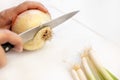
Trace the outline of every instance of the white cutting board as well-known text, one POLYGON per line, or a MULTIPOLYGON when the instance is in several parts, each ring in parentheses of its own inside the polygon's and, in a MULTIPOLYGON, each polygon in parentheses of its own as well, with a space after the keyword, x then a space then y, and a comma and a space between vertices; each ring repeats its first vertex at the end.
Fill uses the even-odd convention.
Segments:
MULTIPOLYGON (((53 30, 54 33, 53 36, 52 40, 47 42, 45 46, 43 48, 36 51, 25 52, 25 51, 21 53, 12 52, 12 51, 7 54, 8 63, 7 64, 3 69, 0 69, 0 80, 73 80, 70 72, 72 65, 70 64, 78 63, 81 61, 80 60, 79 56, 83 49, 91 45, 96 52, 99 57, 98 59, 102 62, 104 66, 112 72, 119 78, 120 78, 120 68, 119 70, 120 64, 120 57, 119 59, 120 53, 120 49, 115 44, 110 41, 100 37, 94 33, 85 28, 85 27, 77 22, 78 19, 75 20, 75 17, 79 15, 80 13, 73 18, 62 24, 53 30)), ((54 18, 63 14, 54 8, 46 4, 46 2, 42 1, 46 6, 49 10, 52 15, 53 19, 54 18)), ((22 1, 18 0, 19 1, 12 0, 8 0, 8 3, 6 4, 5 1, 2 1, 4 4, 11 6, 15 3, 19 4, 22 1)))
POLYGON ((82 12, 77 16, 74 18, 78 19, 78 21, 85 23, 87 26, 89 28, 98 33, 99 33, 108 39, 115 43, 120 47, 120 26, 119 28, 120 24, 120 0, 69 0, 71 1, 63 0, 47 0, 44 2, 48 2, 51 6, 59 11, 64 12, 65 12, 78 9, 82 12))

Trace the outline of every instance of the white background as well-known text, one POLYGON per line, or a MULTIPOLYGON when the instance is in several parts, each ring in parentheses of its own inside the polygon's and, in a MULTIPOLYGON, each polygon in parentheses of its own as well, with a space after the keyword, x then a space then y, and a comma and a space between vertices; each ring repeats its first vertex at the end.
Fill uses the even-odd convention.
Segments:
MULTIPOLYGON (((57 17, 65 13, 76 10, 80 10, 80 12, 71 19, 54 29, 54 35, 52 40, 46 43, 46 44, 42 49, 32 52, 24 52, 20 54, 13 54, 16 52, 10 52, 10 54, 7 54, 8 58, 8 63, 6 67, 0 70, 0 80, 51 80, 72 80, 72 78, 70 74, 70 70, 71 64, 79 62, 79 55, 85 47, 90 46, 91 46, 95 49, 98 56, 102 64, 112 72, 119 78, 120 78, 120 68, 119 70, 120 64, 120 53, 120 29, 120 25, 119 21, 120 17, 119 12, 120 14, 120 4, 119 6, 120 1, 118 0, 67 0, 34 0, 42 3, 47 7, 53 18, 57 17)), ((1 4, 0 10, 4 10, 5 9, 19 4, 25 0, 3 0, 1 1, 0 2, 0 6, 1 4)))

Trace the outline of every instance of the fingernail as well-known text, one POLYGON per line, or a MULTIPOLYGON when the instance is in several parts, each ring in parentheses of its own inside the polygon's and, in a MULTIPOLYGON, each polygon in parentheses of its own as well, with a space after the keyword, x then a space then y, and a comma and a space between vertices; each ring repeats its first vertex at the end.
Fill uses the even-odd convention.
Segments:
POLYGON ((44 11, 42 12, 48 13, 48 10, 43 6, 40 10, 44 11))
POLYGON ((22 52, 23 51, 23 47, 21 47, 13 49, 18 52, 22 52))
POLYGON ((18 52, 22 52, 23 50, 23 48, 21 46, 18 51, 18 52))

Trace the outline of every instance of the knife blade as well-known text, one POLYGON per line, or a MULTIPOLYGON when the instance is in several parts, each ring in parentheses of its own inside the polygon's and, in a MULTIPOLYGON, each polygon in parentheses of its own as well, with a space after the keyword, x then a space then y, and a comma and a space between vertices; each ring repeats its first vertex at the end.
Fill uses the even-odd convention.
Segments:
MULTIPOLYGON (((69 13, 68 13, 61 16, 57 18, 43 24, 39 26, 26 30, 26 31, 19 34, 18 34, 22 39, 23 42, 25 42, 33 38, 36 33, 37 32, 41 29, 47 26, 52 27, 50 28, 54 28, 61 24, 69 19, 77 13, 80 11, 74 11, 69 13)), ((13 47, 14 49, 14 45, 13 45, 8 42, 4 44, 2 44, 2 46, 5 52, 7 52, 11 50, 13 47)))

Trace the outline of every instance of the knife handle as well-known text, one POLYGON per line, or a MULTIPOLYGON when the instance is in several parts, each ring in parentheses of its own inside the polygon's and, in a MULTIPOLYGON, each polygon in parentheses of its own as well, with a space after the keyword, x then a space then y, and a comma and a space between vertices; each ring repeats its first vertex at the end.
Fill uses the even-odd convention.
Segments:
POLYGON ((6 43, 1 45, 5 52, 7 52, 11 50, 13 47, 14 49, 14 45, 13 45, 8 42, 6 43))

